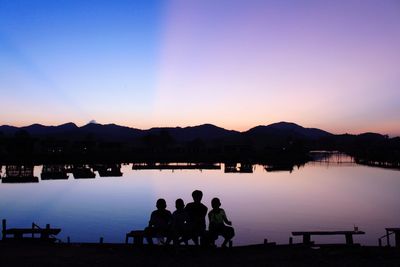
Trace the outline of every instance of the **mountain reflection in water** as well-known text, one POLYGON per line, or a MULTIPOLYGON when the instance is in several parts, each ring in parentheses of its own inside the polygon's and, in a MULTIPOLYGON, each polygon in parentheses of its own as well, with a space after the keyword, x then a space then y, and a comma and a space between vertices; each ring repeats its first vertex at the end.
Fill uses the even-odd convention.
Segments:
MULTIPOLYGON (((250 164, 246 162, 208 163, 202 165, 191 163, 82 164, 78 165, 67 164, 36 166, 22 166, 8 165, 1 168, 2 182, 0 186, 0 209, 3 218, 16 227, 23 227, 34 222, 41 225, 49 224, 63 229, 59 237, 64 240, 69 236, 72 242, 98 242, 99 237, 104 237, 104 242, 124 242, 125 234, 134 229, 143 229, 147 224, 157 198, 165 198, 169 210, 173 211, 175 200, 180 197, 187 203, 191 201, 191 192, 195 189, 202 190, 204 194, 203 203, 211 208, 210 202, 213 197, 219 197, 236 230, 235 245, 261 243, 265 237, 272 242, 287 243, 292 231, 318 230, 350 230, 356 225, 367 234, 356 238, 355 242, 370 245, 377 245, 377 240, 382 234, 385 227, 397 227, 400 220, 400 214, 395 212, 400 202, 398 191, 400 187, 400 171, 381 168, 374 168, 357 164, 352 158, 345 155, 333 154, 315 155, 314 161, 298 166, 270 165, 250 164), (36 177, 39 183, 31 183, 11 184, 6 181, 12 179, 22 182, 25 177, 36 177), (94 179, 77 179, 87 177, 94 177, 94 179)), ((322 237, 315 242, 335 242, 335 237, 322 237)), ((338 243, 343 242, 339 236, 338 243)))

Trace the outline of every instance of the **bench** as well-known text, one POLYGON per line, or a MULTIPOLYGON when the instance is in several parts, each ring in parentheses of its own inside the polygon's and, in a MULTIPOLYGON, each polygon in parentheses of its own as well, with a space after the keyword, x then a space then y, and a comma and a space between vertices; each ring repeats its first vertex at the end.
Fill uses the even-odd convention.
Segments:
POLYGON ((311 245, 314 244, 311 240, 311 236, 314 235, 345 235, 346 245, 352 245, 354 244, 353 239, 353 235, 361 235, 366 233, 362 231, 298 231, 296 232, 292 232, 293 237, 294 236, 303 236, 303 244, 307 245, 311 245))
POLYGON ((129 242, 129 238, 133 238, 133 244, 136 245, 143 245, 144 235, 144 231, 142 230, 134 230, 126 234, 125 243, 128 244, 129 242))
MULTIPOLYGON (((133 244, 136 245, 143 245, 145 237, 145 231, 143 230, 134 230, 126 234, 125 243, 128 244, 130 238, 133 238, 133 244)), ((168 238, 168 236, 167 235, 161 236, 157 235, 153 235, 152 238, 168 238)))
MULTIPOLYGON (((132 238, 133 240, 133 244, 136 245, 143 245, 145 236, 144 230, 134 230, 126 234, 125 240, 125 244, 129 244, 129 239, 132 238)), ((202 245, 209 245, 207 238, 206 239, 205 237, 206 241, 202 241, 201 236, 197 237, 197 244, 201 244, 203 242, 207 242, 202 245)), ((166 236, 151 236, 154 238, 169 238, 166 236)), ((231 239, 228 244, 229 247, 231 248, 233 245, 233 243, 231 239)), ((206 237, 208 233, 206 230, 206 237)), ((186 244, 187 246, 187 241, 186 244)))
POLYGON ((396 235, 395 236, 395 247, 400 247, 400 228, 385 228, 386 232, 387 243, 389 247, 390 245, 390 241, 389 236, 392 234, 396 235))
POLYGON ((33 222, 32 224, 32 228, 11 228, 7 229, 6 222, 6 220, 2 220, 2 240, 6 240, 10 239, 14 240, 35 239, 37 239, 43 241, 54 241, 57 239, 53 237, 61 232, 61 228, 50 228, 49 224, 46 225, 46 228, 41 228, 35 224, 33 222), (35 237, 39 234, 39 238, 35 237), (25 236, 28 235, 30 236, 25 236))

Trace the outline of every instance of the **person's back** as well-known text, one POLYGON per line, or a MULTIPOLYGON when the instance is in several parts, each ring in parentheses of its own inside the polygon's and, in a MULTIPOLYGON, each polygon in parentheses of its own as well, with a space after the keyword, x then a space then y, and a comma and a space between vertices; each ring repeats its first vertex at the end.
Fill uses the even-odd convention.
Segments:
POLYGON ((176 229, 180 231, 184 228, 187 222, 188 218, 184 203, 182 199, 177 199, 176 202, 176 210, 173 212, 172 217, 172 228, 176 229))
POLYGON ((228 242, 234 237, 235 233, 233 228, 226 225, 232 225, 232 222, 228 220, 224 209, 220 208, 221 204, 219 198, 213 198, 211 203, 213 209, 208 213, 209 223, 209 235, 213 244, 217 240, 219 235, 223 236, 224 240, 222 246, 225 247, 228 242))
POLYGON ((156 210, 152 212, 149 223, 149 226, 159 229, 160 231, 167 230, 169 227, 171 220, 171 212, 168 210, 156 210))
POLYGON ((186 205, 185 211, 187 212, 189 228, 190 230, 190 234, 194 242, 197 244, 197 239, 200 235, 201 238, 204 234, 206 229, 206 223, 205 218, 207 214, 208 209, 205 205, 201 203, 202 196, 202 192, 198 190, 194 190, 196 191, 193 191, 192 195, 194 202, 192 202, 186 205))
POLYGON ((208 208, 203 204, 201 203, 192 202, 192 203, 187 204, 186 209, 185 209, 187 213, 189 223, 194 226, 198 229, 203 231, 206 229, 206 225, 205 216, 206 218, 208 208))
POLYGON ((225 209, 219 208, 215 209, 212 209, 209 213, 208 215, 209 219, 209 224, 210 222, 209 228, 220 228, 223 224, 224 226, 224 218, 226 218, 226 214, 224 210, 225 209))
POLYGON ((145 231, 145 236, 149 244, 153 244, 153 242, 152 238, 155 237, 163 237, 168 235, 171 222, 172 216, 170 211, 166 209, 166 203, 164 199, 158 199, 156 204, 157 210, 153 211, 151 214, 148 227, 145 228, 144 233, 145 231))
MULTIPOLYGON (((187 213, 185 209, 184 201, 181 199, 177 199, 175 203, 176 203, 176 209, 173 213, 172 215, 171 232, 171 237, 176 245, 183 241, 187 243, 187 225, 188 218, 187 213)), ((169 243, 169 239, 168 242, 166 243, 169 243)))

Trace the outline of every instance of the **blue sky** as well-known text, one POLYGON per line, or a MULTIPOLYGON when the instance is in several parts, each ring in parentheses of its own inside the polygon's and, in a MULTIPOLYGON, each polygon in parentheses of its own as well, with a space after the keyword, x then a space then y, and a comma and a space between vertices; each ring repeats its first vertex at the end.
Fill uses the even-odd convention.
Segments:
POLYGON ((49 108, 50 117, 53 108, 59 112, 50 120, 57 120, 57 114, 65 120, 87 120, 88 116, 96 117, 96 113, 104 109, 112 110, 114 105, 123 105, 126 112, 135 112, 139 107, 143 113, 151 104, 157 65, 162 14, 162 4, 158 1, 31 1, 6 1, 0 0, 0 41, 1 71, 0 75, 1 89, 7 100, 20 108, 15 107, 8 114, 8 118, 16 117, 15 122, 29 123, 35 119, 25 107, 29 104, 38 114, 37 120, 46 120, 47 115, 35 110, 34 106, 49 108), (67 112, 66 109, 75 109, 67 112))

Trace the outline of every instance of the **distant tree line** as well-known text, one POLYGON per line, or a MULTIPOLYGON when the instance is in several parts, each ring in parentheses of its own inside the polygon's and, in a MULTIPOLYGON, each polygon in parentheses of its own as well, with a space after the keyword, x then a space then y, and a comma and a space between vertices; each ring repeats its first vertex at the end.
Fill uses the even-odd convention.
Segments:
POLYGON ((138 161, 200 161, 204 162, 227 161, 283 161, 304 162, 308 160, 307 149, 302 141, 288 138, 270 143, 266 142, 262 147, 258 142, 254 142, 250 139, 243 138, 232 140, 218 139, 204 140, 200 138, 182 142, 173 138, 166 129, 155 133, 149 133, 132 142, 103 140, 92 133, 78 139, 59 138, 46 136, 39 137, 30 135, 27 131, 19 130, 12 136, 6 136, 0 133, 0 163, 12 162, 74 162, 78 161, 93 162, 99 161, 112 162, 119 161, 123 162, 138 161))

